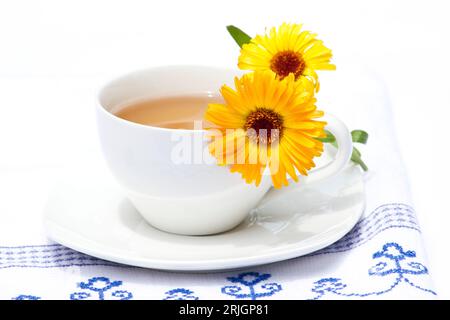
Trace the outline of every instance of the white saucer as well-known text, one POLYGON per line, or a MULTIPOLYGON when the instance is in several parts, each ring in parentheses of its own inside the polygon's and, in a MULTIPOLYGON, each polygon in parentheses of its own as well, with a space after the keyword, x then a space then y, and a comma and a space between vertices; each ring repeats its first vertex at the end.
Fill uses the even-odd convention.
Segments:
POLYGON ((124 264, 148 268, 178 271, 193 271, 220 270, 238 268, 269 263, 302 256, 330 245, 345 235, 358 221, 364 209, 365 200, 362 176, 360 169, 352 165, 339 175, 331 179, 306 186, 302 190, 296 189, 254 211, 240 226, 226 233, 210 236, 180 236, 159 231, 145 222, 124 196, 102 164, 91 161, 90 165, 65 175, 50 198, 44 213, 44 221, 49 237, 60 244, 89 255, 124 264))

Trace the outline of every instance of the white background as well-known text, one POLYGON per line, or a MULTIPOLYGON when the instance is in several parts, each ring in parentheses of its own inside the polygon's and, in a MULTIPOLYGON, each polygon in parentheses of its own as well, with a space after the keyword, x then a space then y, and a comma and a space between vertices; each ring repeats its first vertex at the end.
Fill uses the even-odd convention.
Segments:
MULTIPOLYGON (((54 182, 55 175, 46 169, 61 166, 88 150, 97 148, 93 131, 92 108, 96 90, 104 81, 124 72, 162 64, 197 64, 235 66, 238 53, 237 48, 227 34, 224 26, 234 23, 253 35, 268 26, 277 25, 284 21, 304 23, 307 29, 315 31, 335 53, 334 62, 350 61, 372 69, 386 82, 393 108, 399 143, 409 174, 414 198, 429 254, 431 272, 441 297, 450 298, 448 270, 450 259, 449 161, 450 87, 450 7, 446 1, 325 1, 311 0, 280 1, 138 1, 14 1, 0 0, 0 172, 4 180, 0 192, 10 202, 0 202, 0 224, 21 223, 20 211, 23 203, 32 204, 38 217, 45 201, 48 186, 54 182), (22 173, 33 172, 33 179, 22 173)), ((34 231, 32 226, 24 239, 34 231)))

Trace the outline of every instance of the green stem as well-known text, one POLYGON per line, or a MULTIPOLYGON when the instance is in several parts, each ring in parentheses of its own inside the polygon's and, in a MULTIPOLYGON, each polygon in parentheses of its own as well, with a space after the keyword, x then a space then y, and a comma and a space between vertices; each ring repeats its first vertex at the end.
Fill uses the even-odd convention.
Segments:
POLYGON ((358 157, 359 158, 352 158, 352 161, 361 166, 361 167, 364 171, 368 171, 368 167, 367 166, 362 159, 358 157))
MULTIPOLYGON (((353 130, 351 134, 352 134, 352 139, 354 143, 360 143, 364 144, 367 143, 368 138, 368 134, 365 131, 361 130, 353 130)), ((367 166, 361 158, 361 152, 355 147, 353 147, 351 158, 351 162, 352 161, 360 166, 364 171, 368 171, 368 167, 367 166)), ((323 142, 324 143, 329 143, 335 147, 335 148, 339 148, 336 140, 334 136, 331 132, 327 131, 326 132, 326 137, 318 138, 317 137, 318 140, 323 142)))

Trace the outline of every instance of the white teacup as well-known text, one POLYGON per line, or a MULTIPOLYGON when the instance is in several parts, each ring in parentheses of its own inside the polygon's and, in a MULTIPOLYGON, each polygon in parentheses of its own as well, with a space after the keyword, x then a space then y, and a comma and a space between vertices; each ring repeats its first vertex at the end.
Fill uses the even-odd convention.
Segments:
POLYGON ((179 164, 173 162, 172 152, 176 142, 172 139, 175 133, 193 141, 204 140, 202 148, 206 147, 205 130, 186 130, 162 128, 142 125, 119 118, 112 113, 115 107, 135 100, 192 94, 217 94, 223 84, 232 84, 237 71, 201 66, 169 66, 149 69, 128 74, 106 85, 100 92, 97 113, 99 133, 104 155, 111 171, 135 207, 150 224, 161 230, 177 234, 192 235, 207 235, 226 231, 236 226, 245 219, 249 212, 261 202, 263 198, 267 199, 314 180, 327 178, 340 172, 348 162, 352 151, 351 137, 345 125, 334 117, 328 115, 325 120, 328 122, 327 129, 335 135, 339 148, 334 161, 325 166, 310 171, 308 178, 301 180, 299 184, 291 183, 289 187, 276 190, 272 188, 270 176, 266 175, 258 187, 246 183, 239 174, 230 172, 228 168, 216 165, 212 157, 203 163, 179 164))

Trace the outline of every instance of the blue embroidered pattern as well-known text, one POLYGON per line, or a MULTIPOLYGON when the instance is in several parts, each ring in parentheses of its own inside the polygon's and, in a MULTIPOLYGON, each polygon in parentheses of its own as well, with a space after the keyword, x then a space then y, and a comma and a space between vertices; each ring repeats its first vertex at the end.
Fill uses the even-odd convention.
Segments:
POLYGON ((415 251, 406 251, 398 244, 394 242, 383 244, 382 250, 373 254, 373 259, 382 259, 386 260, 377 263, 368 270, 369 276, 379 276, 384 277, 390 275, 396 275, 395 278, 388 288, 382 290, 363 293, 348 293, 343 290, 348 287, 338 278, 323 278, 315 282, 312 290, 316 295, 313 300, 321 299, 327 293, 348 297, 366 297, 376 295, 380 295, 391 291, 401 283, 405 283, 417 289, 431 294, 436 295, 434 291, 430 289, 424 288, 414 283, 409 277, 409 275, 421 275, 428 274, 428 269, 421 263, 414 261, 406 261, 416 257, 415 251))
MULTIPOLYGON (((115 263, 106 261, 80 253, 71 249, 58 244, 52 244, 48 245, 41 245, 6 247, 0 247, 0 269, 7 268, 58 268, 78 266, 104 266, 130 268, 130 267, 115 263)), ((383 231, 394 228, 402 228, 420 232, 413 208, 408 205, 397 203, 383 205, 377 208, 369 215, 356 224, 354 228, 344 237, 333 245, 314 253, 309 256, 347 251, 357 247, 367 242, 383 231)))
MULTIPOLYGON (((70 295, 70 300, 82 300, 86 299, 91 298, 99 300, 105 300, 106 296, 105 294, 112 289, 118 287, 122 286, 122 281, 112 281, 105 277, 93 277, 86 282, 82 282, 77 285, 86 291, 75 292, 70 295)), ((110 293, 110 299, 123 300, 129 300, 133 297, 132 293, 127 291, 121 290, 117 290, 110 293)))
POLYGON ((351 231, 341 239, 335 243, 319 251, 310 254, 309 256, 312 256, 347 251, 360 246, 367 242, 383 231, 394 228, 401 228, 416 231, 420 233, 419 225, 413 208, 404 204, 394 203, 380 206, 373 211, 370 215, 359 221, 351 231))
POLYGON ((233 283, 237 283, 241 285, 226 286, 222 287, 221 292, 224 294, 230 295, 235 297, 238 299, 244 299, 248 298, 254 300, 259 298, 271 296, 278 292, 282 290, 282 286, 277 283, 269 283, 263 284, 257 287, 258 284, 265 281, 272 276, 269 274, 262 274, 255 272, 244 272, 246 273, 241 273, 236 277, 228 277, 227 280, 233 283), (246 293, 244 288, 248 289, 246 293))
POLYGON ((40 300, 41 298, 36 296, 28 295, 20 295, 11 299, 14 300, 40 300))
MULTIPOLYGON (((368 275, 373 278, 379 277, 391 281, 381 290, 374 290, 362 293, 349 291, 349 285, 337 277, 331 277, 319 279, 311 290, 314 294, 313 299, 320 299, 326 295, 335 295, 345 297, 366 297, 385 294, 393 290, 400 285, 410 286, 414 290, 419 290, 425 293, 436 295, 434 291, 417 284, 417 276, 428 274, 428 270, 422 263, 415 261, 416 253, 410 250, 404 250, 398 243, 390 242, 383 245, 382 249, 374 253, 372 257, 377 262, 368 271, 368 275)), ((129 268, 134 268, 88 256, 58 244, 38 245, 7 247, 0 247, 0 269, 7 268, 58 268, 78 266, 103 266, 129 268)), ((405 229, 421 233, 413 208, 408 205, 397 203, 383 205, 377 208, 369 215, 356 224, 354 228, 340 240, 328 247, 309 255, 310 256, 335 253, 347 251, 365 244, 383 231, 391 229, 405 229)), ((222 294, 234 297, 238 299, 257 299, 271 296, 282 290, 282 286, 278 283, 267 281, 272 276, 266 273, 250 272, 244 272, 226 279, 235 285, 221 287, 222 294)), ((133 295, 130 291, 119 290, 122 285, 122 281, 112 281, 105 277, 94 277, 78 284, 80 291, 74 292, 69 296, 71 300, 94 299, 103 300, 107 299, 126 300, 132 299, 133 295)), ((175 288, 165 292, 164 300, 198 300, 198 296, 191 290, 184 288, 175 288)), ((42 297, 22 294, 11 299, 18 300, 38 300, 42 297)))
POLYGON ((194 295, 194 292, 188 289, 182 288, 176 288, 165 292, 166 296, 163 300, 196 300, 200 299, 198 297, 194 295))
POLYGON ((95 265, 107 266, 124 267, 122 265, 106 261, 80 253, 71 249, 58 244, 52 244, 48 245, 19 246, 13 247, 0 247, 0 269, 7 268, 50 268, 59 267, 82 266, 97 266, 95 265))

